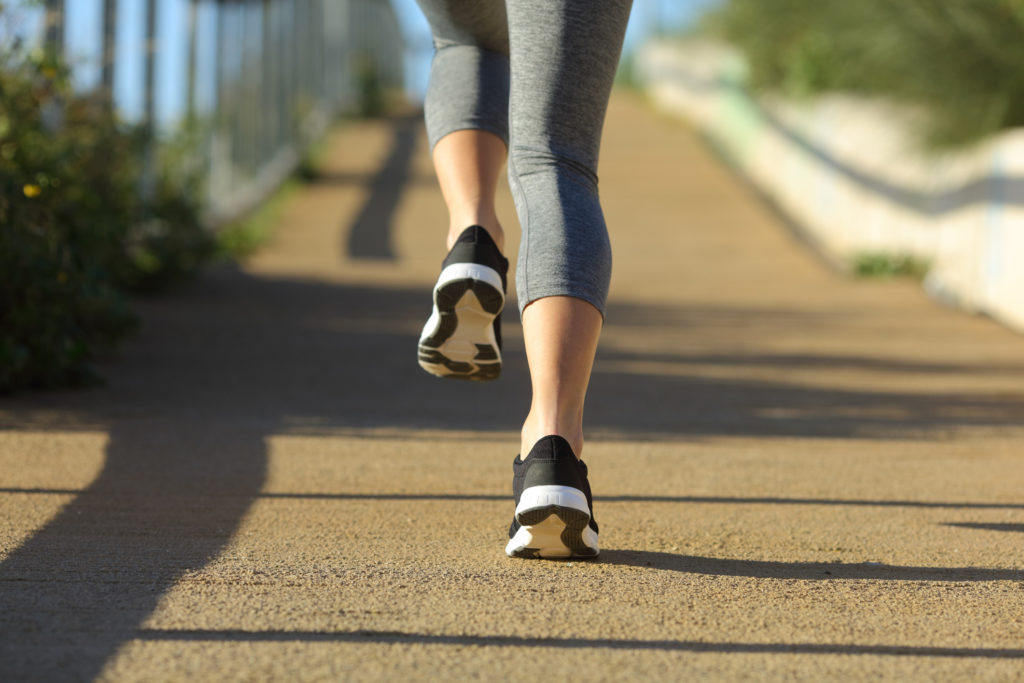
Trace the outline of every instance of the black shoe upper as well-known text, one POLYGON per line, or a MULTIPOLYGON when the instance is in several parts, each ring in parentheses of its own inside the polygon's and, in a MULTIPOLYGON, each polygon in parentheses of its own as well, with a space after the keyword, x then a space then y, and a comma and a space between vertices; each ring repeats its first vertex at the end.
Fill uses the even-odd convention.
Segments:
POLYGON ((501 275, 503 291, 507 292, 507 274, 509 266, 509 262, 502 254, 490 234, 481 226, 475 225, 466 228, 460 235, 444 260, 441 269, 455 263, 474 263, 490 267, 501 275))
MULTIPOLYGON (((597 534, 598 526, 594 518, 591 490, 587 476, 588 472, 586 464, 575 456, 571 446, 563 437, 556 435, 549 435, 538 440, 524 460, 518 454, 513 463, 513 494, 517 507, 524 491, 532 486, 555 485, 572 487, 583 492, 588 504, 590 515, 589 525, 597 534)), ((514 518, 509 533, 510 539, 519 528, 519 524, 514 518)))

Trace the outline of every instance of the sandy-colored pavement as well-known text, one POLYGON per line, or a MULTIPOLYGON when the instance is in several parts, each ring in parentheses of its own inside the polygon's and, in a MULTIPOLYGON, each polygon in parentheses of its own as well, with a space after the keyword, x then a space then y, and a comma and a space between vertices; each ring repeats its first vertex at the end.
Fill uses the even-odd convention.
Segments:
MULTIPOLYGON (((1024 338, 985 319, 939 308, 909 282, 851 281, 827 267, 680 125, 660 118, 635 99, 620 95, 611 103, 602 162, 602 187, 616 258, 611 303, 588 403, 586 448, 603 548, 599 561, 564 563, 507 559, 502 552, 511 512, 511 467, 529 391, 518 323, 511 307, 506 314, 506 369, 496 384, 439 381, 417 369, 414 349, 440 259, 445 218, 418 125, 402 120, 351 124, 335 135, 324 175, 287 205, 273 244, 239 269, 212 269, 187 289, 141 305, 144 329, 107 367, 108 387, 6 398, 0 409, 0 680, 280 680, 531 679, 1008 680, 1024 680, 1024 338)), ((512 206, 504 192, 501 209, 516 244, 512 206)))

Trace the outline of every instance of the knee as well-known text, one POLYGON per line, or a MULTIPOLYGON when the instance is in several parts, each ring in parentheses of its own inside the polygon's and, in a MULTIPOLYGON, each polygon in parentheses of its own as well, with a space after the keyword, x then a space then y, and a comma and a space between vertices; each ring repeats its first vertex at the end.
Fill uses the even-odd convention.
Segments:
POLYGON ((518 145, 513 141, 509 153, 509 173, 515 179, 521 179, 533 176, 549 176, 555 183, 560 184, 567 181, 579 186, 586 191, 596 194, 598 182, 597 174, 588 164, 581 161, 571 153, 546 147, 534 147, 518 145))

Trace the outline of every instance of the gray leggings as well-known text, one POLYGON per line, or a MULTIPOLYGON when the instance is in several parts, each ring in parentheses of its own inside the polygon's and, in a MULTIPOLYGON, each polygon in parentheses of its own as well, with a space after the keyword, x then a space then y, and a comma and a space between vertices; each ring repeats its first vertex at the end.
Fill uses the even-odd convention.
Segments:
POLYGON ((632 0, 417 0, 431 26, 436 50, 425 102, 426 125, 431 148, 445 135, 461 129, 485 130, 501 137, 509 148, 509 179, 522 229, 516 277, 519 311, 536 299, 558 294, 586 300, 603 313, 611 274, 611 248, 598 194, 597 164, 602 127, 632 0))

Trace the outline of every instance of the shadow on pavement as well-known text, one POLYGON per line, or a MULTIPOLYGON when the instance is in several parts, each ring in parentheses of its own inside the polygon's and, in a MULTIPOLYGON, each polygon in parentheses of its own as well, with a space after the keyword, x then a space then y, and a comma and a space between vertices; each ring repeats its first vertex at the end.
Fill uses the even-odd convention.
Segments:
POLYGON ((409 180, 410 168, 422 124, 422 116, 419 112, 395 118, 392 146, 387 159, 368 184, 369 197, 347 231, 348 239, 345 252, 353 258, 366 259, 395 260, 395 256, 391 244, 391 232, 394 212, 409 180))
POLYGON ((350 632, 289 631, 145 630, 138 635, 141 639, 153 641, 222 642, 303 642, 370 643, 406 645, 442 645, 492 647, 682 651, 700 653, 846 654, 918 657, 940 657, 1010 659, 1024 658, 1024 649, 930 647, 887 645, 861 645, 818 643, 755 643, 669 640, 561 638, 534 638, 493 635, 444 635, 363 630, 350 632))
POLYGON ((947 526, 978 530, 985 530, 1005 532, 1013 532, 1024 533, 1024 524, 1002 523, 985 523, 963 522, 957 522, 953 523, 948 523, 947 526))
POLYGON ((215 558, 229 541, 263 481, 265 469, 264 448, 260 431, 237 425, 219 427, 214 419, 201 425, 145 420, 120 422, 111 427, 104 469, 84 494, 75 498, 48 524, 0 564, 3 615, 0 619, 0 669, 45 679, 53 677, 92 680, 122 643, 132 638, 139 625, 154 610, 163 593, 187 571, 196 570, 215 558))
MULTIPOLYGON (((1024 503, 953 501, 843 499, 717 496, 613 495, 595 495, 594 500, 599 503, 655 503, 678 504, 764 505, 851 507, 882 507, 967 510, 973 509, 996 510, 1024 510, 1024 503)), ((252 499, 323 500, 433 501, 461 501, 500 502, 509 500, 507 494, 419 493, 375 493, 355 492, 341 493, 261 492, 252 499)), ((106 495, 102 490, 41 487, 0 487, 0 494, 73 495, 106 495)), ((955 522, 946 525, 974 529, 1004 531, 1024 531, 1024 525, 1013 524, 955 522)))
MULTIPOLYGON (((933 385, 936 377, 1019 379, 1024 387, 1024 366, 981 360, 970 365, 924 362, 916 359, 864 357, 836 354, 695 353, 655 351, 630 352, 606 343, 599 351, 587 403, 587 424, 615 432, 626 422, 628 439, 664 434, 671 438, 721 435, 843 438, 924 439, 941 437, 944 428, 1024 426, 1024 391, 1007 389, 979 392, 904 389, 915 375, 933 385), (804 381, 819 371, 876 379, 835 388, 804 381), (877 385, 876 391, 848 387, 877 385), (709 377, 709 367, 721 371, 709 377)), ((754 308, 645 306, 617 304, 609 310, 609 327, 627 331, 630 339, 664 338, 661 348, 686 348, 688 335, 696 333, 727 339, 786 337, 798 329, 812 339, 815 333, 835 334, 835 326, 844 324, 841 312, 754 308)), ((922 337, 922 345, 935 343, 922 337)))
POLYGON ((1024 581, 1024 570, 963 567, 948 568, 936 567, 909 567, 870 563, 851 564, 819 562, 796 562, 756 561, 701 557, 639 550, 603 549, 598 561, 602 563, 668 570, 692 574, 756 578, 761 579, 832 580, 917 581, 948 582, 991 581, 1024 581))
MULTIPOLYGON (((279 433, 313 433, 333 429, 390 428, 511 432, 529 402, 529 387, 521 344, 510 343, 504 377, 495 385, 440 381, 421 372, 416 364, 414 343, 430 302, 429 290, 389 289, 254 277, 220 268, 181 294, 144 304, 144 330, 112 367, 109 388, 33 395, 9 402, 0 416, 0 429, 105 430, 110 436, 103 471, 93 483, 0 564, 0 670, 93 678, 123 643, 135 636, 162 597, 184 573, 200 569, 225 549, 263 485, 267 465, 266 438, 279 433)), ((694 378, 682 366, 676 374, 613 371, 595 376, 590 420, 631 438, 691 439, 714 434, 919 438, 922 431, 960 425, 1017 426, 1024 423, 1024 397, 828 390, 779 382, 694 378), (879 413, 874 407, 900 405, 899 413, 879 413)), ((1017 571, 748 562, 609 550, 605 562, 710 574, 778 578, 960 581, 1022 580, 1017 571)), ((493 644, 684 649, 715 648, 741 652, 746 647, 799 651, 800 645, 687 644, 640 641, 521 641, 496 639, 493 644)), ((397 638, 396 642, 447 642, 444 637, 311 634, 310 638, 397 638)), ((951 651, 946 655, 1020 657, 1020 651, 951 651)), ((702 358, 682 355, 660 357, 659 363, 698 364, 702 358)), ((943 654, 942 649, 908 650, 877 648, 881 654, 943 654)), ((875 368, 897 374, 921 369, 892 361, 875 368)), ((899 504, 885 501, 801 501, 811 504, 899 504)), ((844 646, 806 646, 816 651, 861 652, 844 646)), ((657 319, 662 312, 635 309, 634 319, 657 319)), ((749 359, 720 356, 714 361, 742 367, 749 359)), ((617 354, 616 360, 649 361, 650 356, 617 354)), ((707 502, 714 499, 679 497, 667 502, 707 502)), ((781 358, 780 365, 802 363, 799 359, 781 358)), ((749 311, 751 325, 759 315, 780 315, 749 311)), ((977 371, 998 371, 980 362, 977 371)), ((622 501, 655 498, 623 496, 622 501)))

